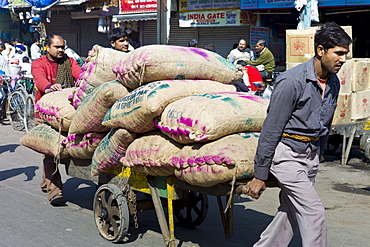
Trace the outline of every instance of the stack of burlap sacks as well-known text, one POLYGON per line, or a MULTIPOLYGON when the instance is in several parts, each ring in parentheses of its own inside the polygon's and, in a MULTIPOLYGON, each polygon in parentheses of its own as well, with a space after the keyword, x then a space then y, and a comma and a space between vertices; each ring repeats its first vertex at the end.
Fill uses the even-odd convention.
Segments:
MULTIPOLYGON (((370 58, 353 58, 352 51, 352 43, 349 48, 349 51, 346 62, 337 74, 341 85, 338 100, 338 104, 334 116, 332 124, 335 125, 344 125, 352 122, 365 121, 370 117, 370 58)), ((287 30, 286 35, 287 47, 286 51, 287 70, 309 60, 315 55, 314 44, 314 37, 317 27, 306 28, 308 29, 296 30, 287 30)), ((342 26, 348 35, 352 37, 352 26, 342 26)))
POLYGON ((64 158, 70 156, 82 159, 91 159, 91 171, 93 176, 122 167, 130 167, 135 170, 156 176, 166 176, 174 174, 179 178, 193 185, 210 186, 237 178, 250 178, 253 174, 253 160, 260 130, 266 114, 268 100, 248 93, 238 93, 232 84, 242 76, 242 71, 215 53, 203 49, 175 46, 154 45, 142 47, 130 53, 123 53, 95 45, 89 55, 78 80, 76 88, 66 89, 43 96, 34 108, 47 123, 34 128, 21 139, 22 144, 38 152, 55 157, 64 158))

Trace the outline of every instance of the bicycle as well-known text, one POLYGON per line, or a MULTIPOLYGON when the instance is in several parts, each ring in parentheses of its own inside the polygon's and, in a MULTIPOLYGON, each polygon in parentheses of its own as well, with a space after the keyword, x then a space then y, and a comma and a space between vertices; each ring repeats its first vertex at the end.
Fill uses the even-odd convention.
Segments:
POLYGON ((32 128, 34 124, 34 109, 33 111, 34 104, 34 100, 33 95, 28 92, 33 92, 33 84, 32 87, 32 91, 27 91, 26 87, 21 84, 19 80, 10 78, 6 76, 2 77, 0 75, 0 83, 3 96, 0 103, 1 107, 2 113, 0 114, 2 119, 8 118, 13 128, 18 131, 22 131, 24 129, 28 132, 32 128))

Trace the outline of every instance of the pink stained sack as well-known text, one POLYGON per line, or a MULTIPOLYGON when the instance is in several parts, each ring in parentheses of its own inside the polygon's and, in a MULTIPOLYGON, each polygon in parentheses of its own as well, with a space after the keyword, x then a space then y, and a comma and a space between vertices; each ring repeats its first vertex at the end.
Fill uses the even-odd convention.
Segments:
POLYGON ((62 131, 68 132, 73 116, 75 113, 75 109, 71 104, 69 100, 70 96, 74 94, 75 88, 65 88, 60 91, 53 92, 43 95, 39 101, 35 105, 35 113, 39 115, 41 119, 42 119, 53 127, 58 130, 61 128, 61 132, 62 131))
POLYGON ((236 88, 232 85, 226 85, 218 82, 207 80, 166 80, 162 81, 157 81, 146 84, 134 90, 114 103, 105 116, 103 121, 103 125, 113 129, 118 127, 127 129, 137 133, 144 133, 156 129, 156 127, 153 120, 161 114, 166 106, 171 103, 182 98, 195 94, 211 92, 236 92, 236 88))
POLYGON ((144 134, 136 139, 131 143, 127 149, 125 156, 120 159, 124 167, 129 167, 135 170, 155 176, 166 176, 174 174, 174 167, 169 164, 170 159, 183 147, 166 136, 159 131, 152 131, 144 134))
POLYGON ((109 132, 111 128, 106 127, 102 125, 102 121, 104 117, 107 112, 117 100, 123 97, 129 93, 126 87, 117 81, 111 81, 100 85, 93 90, 86 98, 78 108, 72 120, 69 131, 71 133, 78 133, 101 132, 109 132))
POLYGON ((61 143, 66 149, 67 151, 72 157, 82 159, 91 159, 93 156, 94 152, 99 144, 106 134, 107 133, 86 133, 84 134, 69 134, 61 143))
POLYGON ((198 95, 192 95, 176 101, 170 104, 165 108, 157 125, 161 131, 178 142, 184 144, 214 140, 227 135, 234 133, 254 131, 260 131, 266 115, 269 100, 249 93, 239 92, 233 93, 229 92, 223 93, 209 93, 198 95))
POLYGON ((113 66, 113 70, 117 75, 117 79, 127 87, 133 89, 150 82, 164 80, 190 79, 203 80, 212 80, 228 84, 232 84, 243 76, 242 68, 237 67, 216 53, 204 49, 189 47, 165 45, 147 45, 130 52, 125 60, 113 66))
POLYGON ((128 55, 127 53, 119 51, 109 48, 105 48, 95 44, 89 52, 85 63, 82 68, 82 70, 76 83, 78 87, 73 100, 73 106, 77 109, 80 103, 83 101, 87 94, 91 93, 95 87, 96 87, 107 81, 112 81, 116 79, 116 74, 112 70, 113 65, 125 60, 128 55))
POLYGON ((39 153, 43 154, 47 156, 56 157, 61 159, 66 158, 70 156, 65 147, 60 144, 66 138, 67 134, 66 132, 59 132, 49 125, 44 123, 36 126, 33 128, 25 135, 20 139, 20 143, 25 146, 39 153))
POLYGON ((252 178, 254 173, 254 158, 258 142, 259 133, 255 132, 256 133, 238 133, 225 136, 217 140, 204 143, 199 143, 191 145, 185 145, 171 160, 171 165, 176 168, 175 173, 176 177, 189 183, 189 184, 204 187, 209 187, 221 183, 233 180, 233 178, 240 179, 252 178))
POLYGON ((136 137, 136 134, 121 128, 116 129, 112 129, 102 140, 97 147, 94 153, 92 158, 91 169, 92 176, 95 176, 111 168, 122 166, 120 159, 126 154, 126 150, 130 143, 133 142, 136 137))

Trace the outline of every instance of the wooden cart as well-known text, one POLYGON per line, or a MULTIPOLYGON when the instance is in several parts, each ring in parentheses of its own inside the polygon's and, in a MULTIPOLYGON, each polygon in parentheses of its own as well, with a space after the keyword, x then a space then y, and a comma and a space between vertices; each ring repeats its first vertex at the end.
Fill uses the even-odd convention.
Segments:
MULTIPOLYGON (((65 162, 67 173, 69 176, 96 182, 100 185, 95 194, 93 207, 95 222, 99 232, 102 237, 112 242, 121 242, 128 233, 130 217, 134 220, 135 227, 138 227, 137 218, 136 214, 144 210, 155 209, 162 235, 166 246, 175 246, 174 225, 174 215, 181 224, 190 227, 199 226, 204 220, 208 211, 208 200, 207 195, 216 196, 226 239, 230 239, 233 233, 233 198, 236 191, 240 193, 245 186, 249 181, 245 180, 241 181, 237 180, 234 187, 229 183, 218 184, 211 187, 204 187, 194 186, 178 179, 174 176, 162 177, 164 176, 152 176, 127 168, 122 171, 122 168, 111 169, 108 173, 103 173, 95 177, 91 177, 91 169, 90 160, 84 160, 72 158, 65 162), (137 192, 142 192, 151 197, 145 199, 137 200, 136 197, 137 192), (226 203, 223 203, 222 196, 226 198, 226 202, 230 201, 230 206, 225 210, 226 203), (168 208, 168 222, 165 216, 164 207, 168 208)), ((275 186, 275 182, 271 181, 268 186, 275 186)))
POLYGON ((364 121, 359 121, 342 124, 332 125, 328 142, 327 147, 327 151, 330 153, 334 153, 338 148, 340 144, 342 144, 341 163, 342 165, 346 165, 348 161, 351 148, 355 138, 358 138, 360 147, 364 152, 364 157, 368 162, 370 159, 370 150, 369 152, 370 144, 370 121, 366 120, 362 120, 364 121))

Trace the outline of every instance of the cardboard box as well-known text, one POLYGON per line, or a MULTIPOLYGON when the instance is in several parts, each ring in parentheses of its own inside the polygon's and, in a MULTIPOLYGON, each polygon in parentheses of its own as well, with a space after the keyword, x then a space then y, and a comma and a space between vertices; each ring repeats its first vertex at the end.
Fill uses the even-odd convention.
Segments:
POLYGON ((286 66, 286 70, 288 70, 302 63, 288 63, 287 61, 286 66))
POLYGON ((370 61, 362 60, 357 61, 356 62, 357 58, 353 64, 353 74, 352 85, 351 90, 357 92, 367 90, 370 86, 370 61))
POLYGON ((314 35, 317 29, 306 29, 304 30, 286 30, 286 62, 291 63, 302 63, 307 61, 314 56, 314 35))
POLYGON ((370 117, 370 90, 366 90, 364 91, 356 92, 352 93, 352 99, 351 114, 351 118, 354 120, 365 119, 369 117, 370 117))
POLYGON ((352 93, 350 92, 348 93, 340 93, 338 97, 337 106, 336 111, 335 111, 332 123, 334 125, 343 124, 351 122, 351 112, 352 108, 351 107, 352 97, 352 93))
POLYGON ((351 60, 347 60, 345 64, 342 67, 337 74, 338 77, 340 81, 340 92, 338 93, 348 93, 352 91, 353 70, 353 68, 354 61, 352 58, 351 60))
MULTIPOLYGON (((310 28, 297 30, 293 29, 286 30, 286 62, 291 63, 302 63, 307 61, 315 55, 314 46, 314 36, 316 32, 317 27, 308 27, 310 28)), ((349 35, 352 39, 352 26, 341 26, 349 35)), ((347 59, 351 59, 353 57, 352 52, 352 43, 349 48, 349 52, 347 55, 347 59)))

